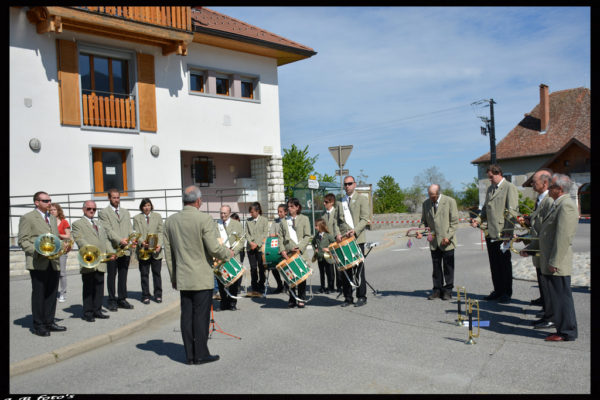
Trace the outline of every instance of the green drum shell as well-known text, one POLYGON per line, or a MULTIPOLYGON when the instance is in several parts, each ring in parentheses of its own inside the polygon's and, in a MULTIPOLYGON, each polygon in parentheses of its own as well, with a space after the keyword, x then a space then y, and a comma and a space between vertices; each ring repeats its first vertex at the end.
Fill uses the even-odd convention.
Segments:
POLYGON ((338 262, 337 270, 342 271, 358 265, 365 259, 362 253, 355 240, 346 240, 341 242, 340 242, 338 247, 334 247, 333 250, 339 262, 338 262))
POLYGON ((263 265, 267 268, 271 269, 275 269, 278 264, 284 259, 279 253, 278 236, 270 236, 265 238, 263 245, 263 255, 262 253, 263 261, 263 265), (276 242, 277 246, 273 246, 276 242))
POLYGON ((287 282, 291 289, 304 281, 312 274, 312 270, 304 261, 301 256, 297 255, 288 261, 284 260, 277 265, 277 269, 279 270, 281 274, 283 279, 287 282), (291 279, 286 272, 290 272, 293 276, 291 279))
POLYGON ((237 259, 231 258, 230 260, 216 267, 215 268, 216 272, 215 274, 218 280, 226 287, 227 287, 234 283, 244 274, 245 268, 241 265, 237 259), (227 277, 224 276, 224 271, 227 275, 227 277))

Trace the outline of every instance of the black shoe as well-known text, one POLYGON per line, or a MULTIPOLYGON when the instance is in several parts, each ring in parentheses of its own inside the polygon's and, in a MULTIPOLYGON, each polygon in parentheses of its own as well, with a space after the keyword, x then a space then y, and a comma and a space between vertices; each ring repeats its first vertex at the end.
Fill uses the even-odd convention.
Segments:
POLYGON ((142 303, 148 305, 150 304, 150 299, 148 298, 144 298, 143 300, 142 298, 142 303))
POLYGON ((329 289, 325 289, 324 293, 326 294, 330 294, 331 293, 329 289))
POLYGON ((443 301, 444 300, 451 300, 452 298, 451 293, 449 292, 444 292, 441 297, 443 301))
POLYGON ((365 298, 359 298, 354 306, 356 307, 360 307, 366 304, 367 303, 367 299, 365 298))
POLYGON ((273 292, 273 294, 278 294, 283 292, 283 287, 277 287, 273 292))
POLYGON ((534 325, 534 329, 546 329, 554 327, 555 325, 553 322, 549 321, 543 321, 543 322, 535 324, 534 325))
POLYGON ((65 331, 68 329, 64 326, 60 326, 55 323, 53 323, 51 324, 46 326, 47 330, 49 331, 60 332, 65 331))
POLYGON ((118 310, 117 304, 115 303, 109 303, 107 307, 108 310, 112 312, 117 312, 118 310))
POLYGON ((351 301, 344 301, 344 303, 340 306, 343 307, 347 307, 353 304, 353 302, 351 301))
POLYGON ((95 313, 94 316, 96 318, 103 319, 107 319, 111 317, 108 315, 106 315, 102 313, 95 313))
POLYGON ((203 358, 195 360, 194 359, 194 364, 202 364, 211 362, 216 361, 220 359, 220 356, 218 355, 210 355, 210 356, 203 358))
POLYGON ((50 332, 48 330, 41 328, 37 329, 33 329, 33 334, 44 337, 45 336, 50 336, 50 332))
POLYGON ((189 365, 194 365, 195 363, 193 359, 190 359, 186 361, 186 364, 189 365))
POLYGON ((497 294, 497 293, 493 291, 489 295, 484 297, 483 299, 488 301, 497 299, 501 296, 497 294))
POLYGON ((542 298, 541 297, 530 301, 530 304, 533 305, 542 306, 543 304, 542 298))
POLYGON ((85 315, 81 318, 85 321, 90 322, 95 322, 95 317, 93 316, 85 316, 85 315))
POLYGON ((545 312, 546 311, 542 310, 538 312, 537 312, 535 316, 536 318, 540 319, 544 317, 545 313, 545 312))
POLYGON ((288 308, 292 308, 296 307, 297 304, 294 302, 288 302, 288 308))
POLYGON ((503 304, 509 304, 512 298, 507 295, 503 295, 498 298, 498 303, 503 304))
POLYGON ((233 305, 228 308, 228 309, 232 311, 236 311, 238 310, 236 306, 234 305, 233 305))
POLYGON ((118 308, 131 309, 135 308, 133 306, 125 300, 121 300, 117 302, 117 304, 118 308))
POLYGON ((428 296, 428 300, 431 300, 442 297, 440 296, 440 292, 436 290, 437 291, 433 291, 433 293, 428 296))
POLYGON ((317 293, 320 293, 321 294, 325 292, 326 291, 322 288, 320 288, 317 293))
POLYGON ((155 297, 156 304, 157 303, 162 303, 162 297, 155 297))

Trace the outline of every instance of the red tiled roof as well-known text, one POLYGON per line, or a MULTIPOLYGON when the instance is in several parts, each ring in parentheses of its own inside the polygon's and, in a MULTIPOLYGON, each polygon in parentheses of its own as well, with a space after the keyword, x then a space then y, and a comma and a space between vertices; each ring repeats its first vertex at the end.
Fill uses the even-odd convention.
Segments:
MULTIPOLYGON (((591 147, 591 96, 590 89, 581 87, 559 91, 549 94, 550 111, 548 127, 545 134, 540 134, 540 124, 541 108, 539 104, 521 120, 519 124, 496 145, 496 156, 497 160, 552 154, 556 153, 565 146, 567 142, 574 138, 589 148, 591 147)), ((470 162, 474 164, 489 162, 491 157, 489 152, 470 162)))
POLYGON ((192 23, 194 31, 205 30, 215 31, 227 34, 231 34, 245 38, 285 47, 289 51, 300 51, 304 53, 311 53, 316 54, 316 52, 311 48, 290 40, 257 27, 236 19, 209 9, 205 7, 192 7, 192 23))

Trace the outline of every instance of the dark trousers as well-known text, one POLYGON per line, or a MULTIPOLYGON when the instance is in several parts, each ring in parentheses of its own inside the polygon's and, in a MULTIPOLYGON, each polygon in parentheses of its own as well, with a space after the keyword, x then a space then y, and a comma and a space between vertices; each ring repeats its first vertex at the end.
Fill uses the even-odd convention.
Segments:
POLYGON ((212 300, 212 289, 207 290, 191 291, 180 291, 180 307, 181 311, 180 324, 185 353, 186 355, 186 360, 195 360, 206 357, 210 355, 207 344, 210 324, 210 316, 212 300))
POLYGON ((337 267, 333 267, 335 268, 335 282, 336 290, 340 291, 343 290, 344 280, 345 282, 346 278, 343 273, 343 272, 338 270, 337 267))
POLYGON ((335 290, 334 285, 334 268, 333 264, 331 264, 324 260, 318 260, 318 264, 320 275, 320 279, 321 289, 325 290, 326 289, 333 291, 335 290), (326 277, 327 279, 327 285, 326 282, 326 277))
MULTIPOLYGON (((220 304, 220 308, 223 310, 229 309, 232 306, 237 306, 237 299, 230 297, 225 290, 225 287, 222 282, 217 279, 219 291, 221 299, 220 304)), ((241 282, 241 277, 232 284, 226 289, 230 292, 232 296, 237 296, 241 282)))
POLYGON ((139 260, 139 266, 141 282, 142 296, 142 300, 150 298, 149 279, 149 275, 150 269, 152 272, 153 284, 155 297, 162 297, 162 286, 161 273, 162 259, 155 259, 152 257, 147 260, 139 260))
POLYGON ((503 242, 501 241, 492 241, 486 237, 486 242, 494 292, 499 296, 505 295, 512 298, 512 274, 511 251, 501 252, 500 247, 503 242))
POLYGON ((443 251, 439 248, 431 251, 433 267, 432 280, 433 278, 433 290, 442 293, 442 294, 446 292, 451 294, 453 288, 454 272, 454 249, 447 251, 443 251))
POLYGON ((107 262, 107 280, 108 302, 111 303, 115 303, 119 301, 127 299, 127 276, 130 260, 130 256, 124 256, 116 259, 116 260, 107 262), (115 280, 117 280, 117 285, 118 292, 115 294, 115 280))
POLYGON ((265 270, 263 265, 262 254, 261 252, 255 249, 256 250, 248 250, 248 259, 250 264, 251 270, 251 284, 252 290, 260 293, 264 292, 265 288, 265 270))
POLYGON ((291 304, 295 304, 297 303, 296 299, 292 296, 291 292, 293 291, 299 299, 305 300, 306 298, 306 280, 305 280, 292 289, 289 289, 290 292, 289 297, 289 303, 291 304))
MULTIPOLYGON (((351 279, 353 279, 355 283, 358 281, 359 285, 356 291, 356 296, 359 300, 360 298, 366 299, 366 291, 365 265, 363 261, 360 264, 354 267, 350 268, 345 271, 351 279)), ((342 271, 343 281, 343 292, 345 301, 353 302, 352 287, 350 283, 342 271)), ((364 243, 360 243, 359 246, 363 255, 364 255, 364 243)))
POLYGON ((284 287, 284 283, 282 281, 280 274, 276 268, 272 268, 271 270, 270 268, 271 273, 276 281, 277 285, 277 289, 281 289, 284 287))
POLYGON ((47 270, 29 270, 32 284, 31 304, 33 323, 33 329, 43 329, 47 326, 53 324, 56 310, 57 294, 60 275, 60 271, 55 271, 49 264, 47 270))
POLYGON ((82 281, 83 313, 84 317, 92 317, 96 314, 100 314, 102 306, 104 286, 104 272, 94 271, 93 272, 85 273, 81 273, 82 281))
POLYGON ((542 281, 542 276, 541 271, 539 267, 536 267, 536 274, 540 296, 542 303, 542 309, 545 310, 545 299, 544 288, 545 282, 542 281))
POLYGON ((544 278, 544 276, 538 267, 535 271, 539 273, 538 282, 543 303, 543 308, 544 314, 542 319, 546 321, 554 321, 554 312, 551 299, 548 284, 549 286, 549 280, 544 278))
POLYGON ((571 276, 565 276, 543 275, 543 279, 547 280, 548 293, 553 313, 552 322, 556 324, 557 334, 569 340, 575 340, 578 336, 576 316, 571 288, 571 276))

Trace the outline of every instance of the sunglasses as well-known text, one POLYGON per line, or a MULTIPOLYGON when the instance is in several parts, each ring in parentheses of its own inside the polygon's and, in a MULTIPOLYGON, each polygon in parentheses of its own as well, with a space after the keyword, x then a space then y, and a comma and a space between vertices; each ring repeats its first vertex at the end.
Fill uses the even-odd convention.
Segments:
POLYGON ((356 182, 346 182, 345 181, 344 186, 350 186, 354 184, 356 182))
POLYGON ((51 203, 51 199, 39 199, 38 201, 45 203, 51 203))
POLYGON ((86 208, 86 211, 95 211, 98 209, 94 208, 88 208, 90 207, 86 208))

